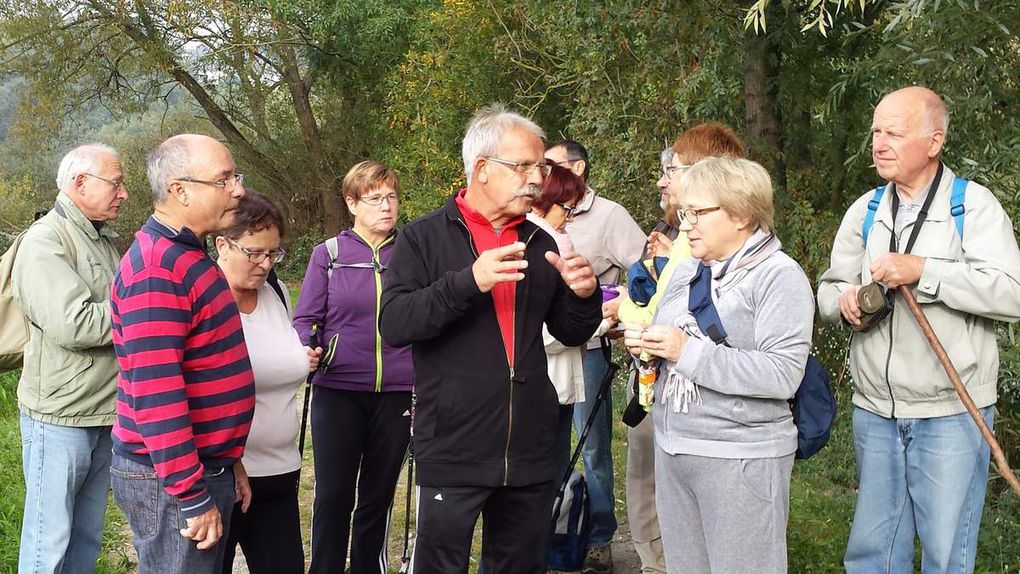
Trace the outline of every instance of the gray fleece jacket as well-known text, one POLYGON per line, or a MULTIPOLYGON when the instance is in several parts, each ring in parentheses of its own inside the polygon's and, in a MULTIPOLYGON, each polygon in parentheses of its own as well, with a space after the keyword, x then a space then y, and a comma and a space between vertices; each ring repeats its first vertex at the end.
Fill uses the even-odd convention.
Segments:
MULTIPOLYGON (((797 263, 782 252, 778 239, 773 236, 751 257, 739 255, 720 280, 721 263, 713 266, 713 298, 730 346, 717 345, 699 332, 690 337, 678 361, 664 369, 656 386, 656 402, 653 412, 656 444, 668 453, 721 458, 772 458, 792 454, 797 448, 797 435, 788 401, 800 385, 811 344, 814 304, 810 283, 797 263), (663 398, 671 376, 674 381, 679 377, 694 382, 699 396, 683 413, 672 396, 663 398)), ((679 264, 657 309, 654 323, 684 327, 690 331, 694 322, 688 310, 689 284, 697 272, 698 260, 688 260, 679 264)), ((747 240, 749 244, 761 238, 757 236, 747 240)))

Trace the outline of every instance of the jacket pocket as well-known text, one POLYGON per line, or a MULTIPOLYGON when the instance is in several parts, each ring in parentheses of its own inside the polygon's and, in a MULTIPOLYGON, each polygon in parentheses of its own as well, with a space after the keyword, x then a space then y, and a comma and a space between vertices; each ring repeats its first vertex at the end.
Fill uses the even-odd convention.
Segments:
POLYGON ((442 381, 439 397, 436 407, 434 444, 438 451, 434 451, 438 458, 465 461, 479 461, 502 456, 505 450, 506 432, 509 422, 507 408, 510 381, 499 383, 491 378, 483 377, 474 378, 445 376, 442 381))
POLYGON ((93 358, 90 354, 78 352, 61 347, 53 342, 48 337, 42 336, 40 368, 40 400, 50 399, 61 392, 68 383, 74 380, 93 365, 93 358))

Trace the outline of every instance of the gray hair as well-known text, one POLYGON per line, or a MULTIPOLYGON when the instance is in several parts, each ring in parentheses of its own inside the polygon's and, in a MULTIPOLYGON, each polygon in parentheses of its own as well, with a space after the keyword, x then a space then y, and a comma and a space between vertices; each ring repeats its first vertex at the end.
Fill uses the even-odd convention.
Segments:
POLYGON ((671 164, 674 152, 671 146, 664 148, 660 154, 660 164, 664 167, 671 164))
POLYGON ((191 164, 187 140, 181 136, 174 136, 161 143, 146 157, 146 171, 152 192, 154 204, 162 204, 168 197, 168 189, 170 181, 184 177, 190 176, 191 164))
POLYGON ((103 143, 89 143, 75 148, 66 154, 62 159, 57 170, 56 183, 59 191, 65 192, 77 176, 81 174, 100 170, 99 160, 101 156, 108 155, 120 160, 119 153, 113 148, 103 143))
POLYGON ((462 154, 467 182, 471 181, 474 161, 480 156, 489 156, 497 153, 501 139, 507 130, 516 127, 529 131, 544 140, 544 131, 533 121, 519 114, 509 111, 506 106, 496 103, 485 107, 477 111, 468 126, 462 144, 462 154))

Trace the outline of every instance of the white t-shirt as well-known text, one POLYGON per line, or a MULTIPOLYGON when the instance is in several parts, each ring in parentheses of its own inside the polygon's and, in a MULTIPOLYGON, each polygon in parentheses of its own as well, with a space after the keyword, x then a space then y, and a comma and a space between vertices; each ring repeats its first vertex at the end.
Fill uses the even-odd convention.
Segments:
POLYGON ((251 314, 239 313, 254 375, 256 404, 242 462, 249 476, 269 476, 283 474, 297 470, 302 466, 296 443, 300 424, 296 395, 308 375, 309 359, 292 325, 288 310, 272 288, 267 283, 258 290, 258 302, 251 314))

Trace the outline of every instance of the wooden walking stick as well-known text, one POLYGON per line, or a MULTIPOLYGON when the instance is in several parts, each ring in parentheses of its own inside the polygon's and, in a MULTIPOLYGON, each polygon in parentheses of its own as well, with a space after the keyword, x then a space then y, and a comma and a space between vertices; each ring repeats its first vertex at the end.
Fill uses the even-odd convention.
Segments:
POLYGON ((897 288, 920 326, 922 331, 948 375, 953 387, 989 445, 998 471, 1017 494, 1020 495, 1020 481, 1012 471, 1001 447, 978 410, 969 393, 966 389, 957 371, 951 362, 947 353, 920 307, 909 287, 904 285, 897 288))

